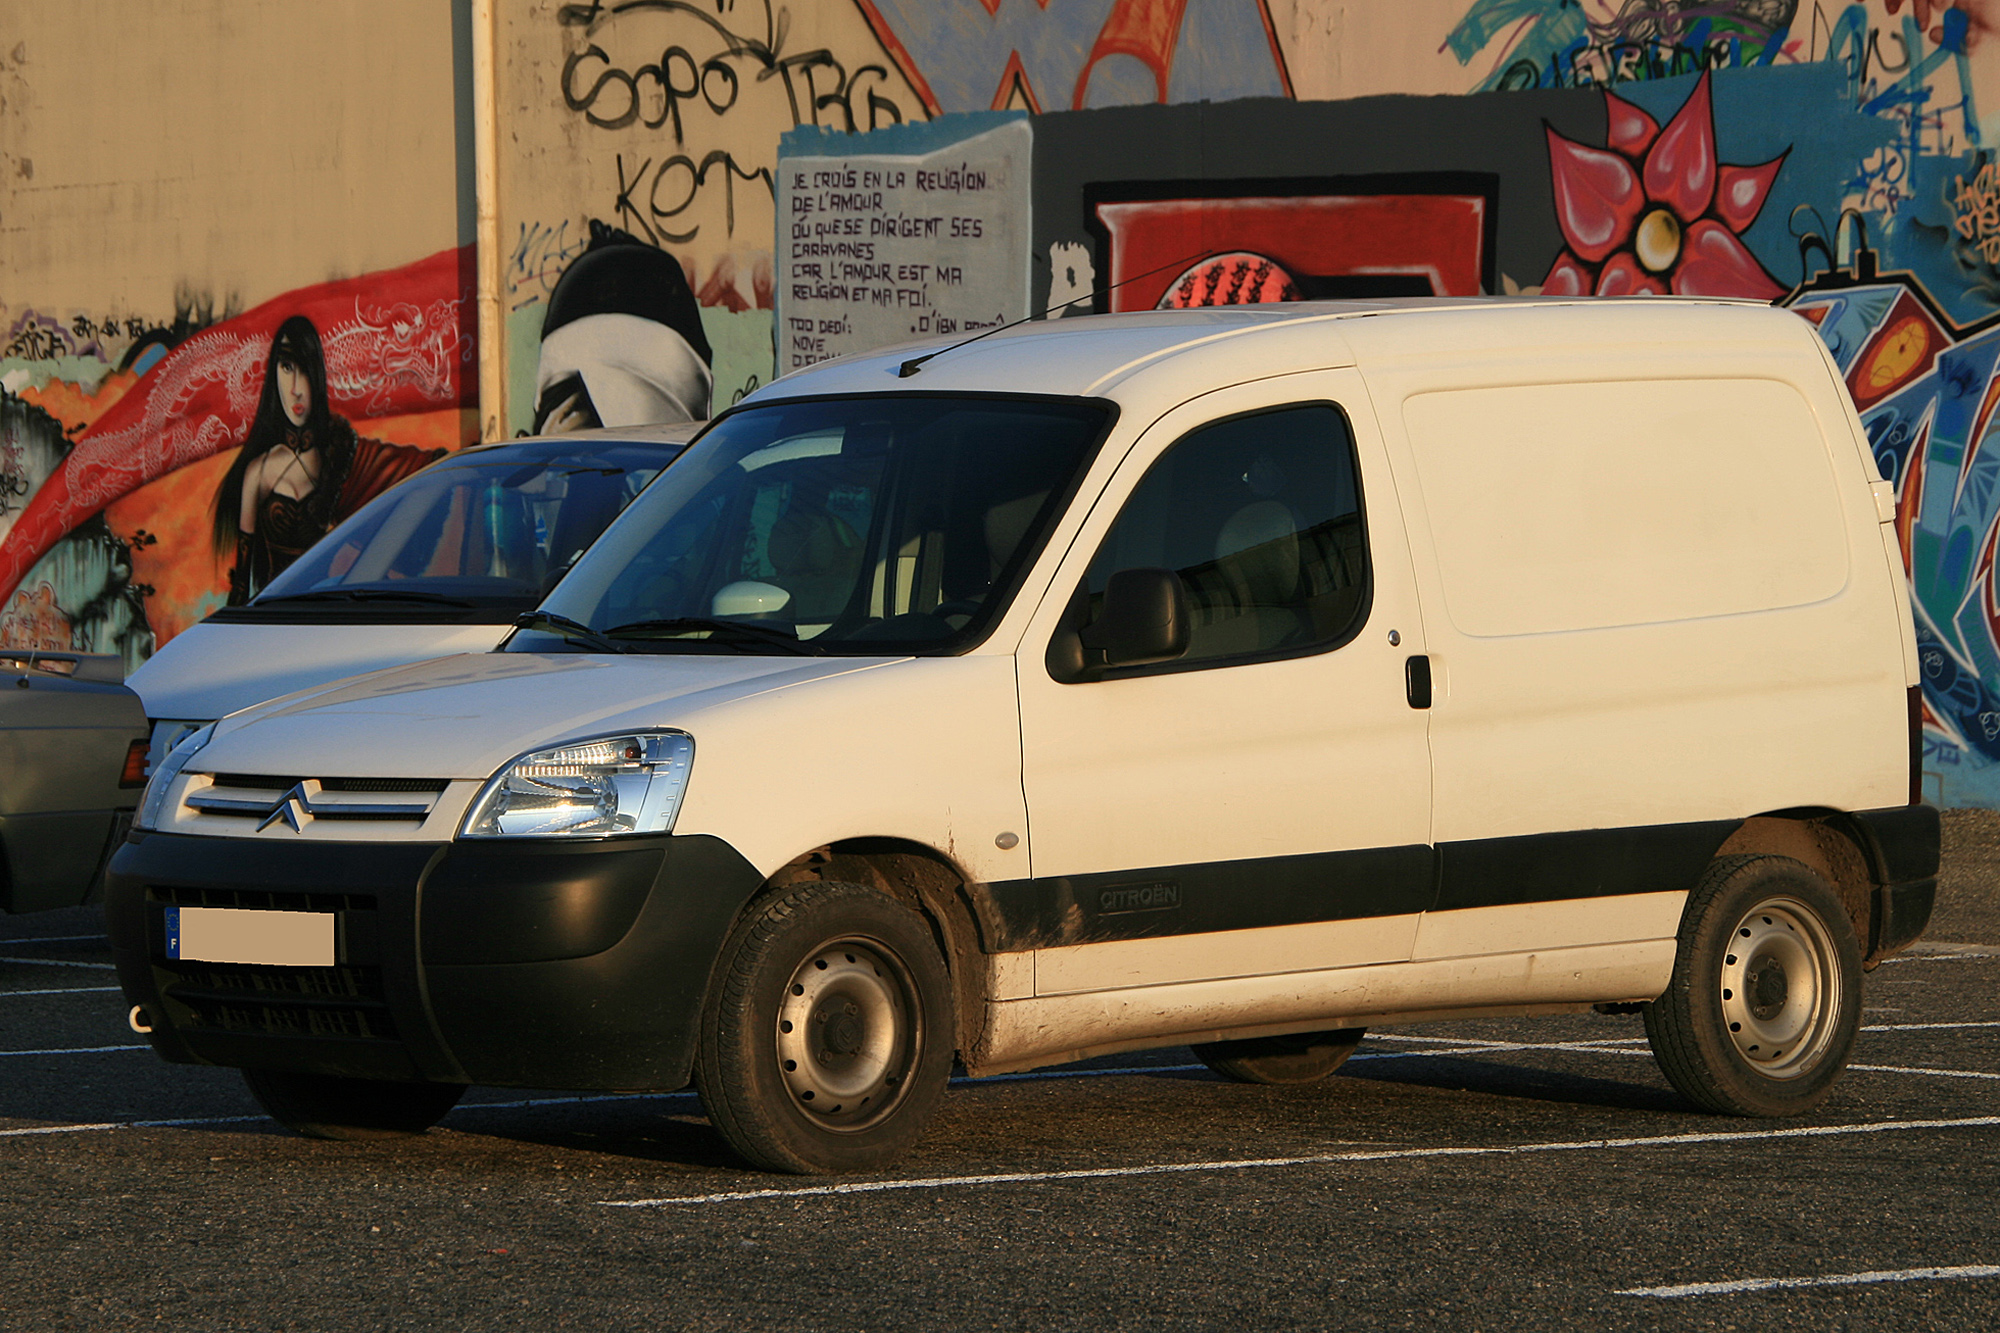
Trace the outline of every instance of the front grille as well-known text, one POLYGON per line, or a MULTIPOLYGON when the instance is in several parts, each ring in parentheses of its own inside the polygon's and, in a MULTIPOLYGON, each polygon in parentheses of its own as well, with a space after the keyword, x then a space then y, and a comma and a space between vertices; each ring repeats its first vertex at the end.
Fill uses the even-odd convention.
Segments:
MULTIPOLYGON (((162 998, 179 1012, 178 1022, 191 1030, 233 1034, 395 1041, 399 1035, 384 992, 382 968, 371 961, 352 961, 324 968, 242 964, 167 958, 157 955, 152 959, 162 998)), ((161 905, 341 913, 348 938, 374 938, 375 895, 337 892, 282 892, 260 889, 149 885, 148 899, 161 905)))
POLYGON ((191 1029, 273 1036, 324 1037, 394 1041, 398 1034, 382 991, 381 969, 374 966, 339 966, 323 968, 272 967, 155 960, 161 976, 163 998, 185 1009, 191 1029))
POLYGON ((253 821, 259 831, 281 820, 295 831, 314 821, 407 821, 420 824, 427 819, 450 784, 444 779, 377 778, 306 778, 219 772, 204 778, 197 776, 182 798, 185 808, 196 817, 236 822, 253 821))
MULTIPOLYGON (((440 793, 449 785, 446 779, 349 777, 318 779, 323 791, 440 793)), ((297 777, 217 773, 211 776, 215 786, 281 792, 305 780, 297 777)))
POLYGON ((250 889, 149 885, 148 895, 151 901, 178 906, 230 907, 271 910, 316 911, 373 911, 377 905, 374 895, 324 892, 301 893, 250 889))

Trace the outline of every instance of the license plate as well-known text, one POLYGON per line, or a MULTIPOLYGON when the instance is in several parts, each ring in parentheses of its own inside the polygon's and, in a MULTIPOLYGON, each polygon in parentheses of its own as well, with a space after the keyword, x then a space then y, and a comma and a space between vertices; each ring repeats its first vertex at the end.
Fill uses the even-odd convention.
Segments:
POLYGON ((335 915, 331 913, 169 906, 165 912, 167 956, 171 959, 227 963, 319 967, 335 965, 335 915))

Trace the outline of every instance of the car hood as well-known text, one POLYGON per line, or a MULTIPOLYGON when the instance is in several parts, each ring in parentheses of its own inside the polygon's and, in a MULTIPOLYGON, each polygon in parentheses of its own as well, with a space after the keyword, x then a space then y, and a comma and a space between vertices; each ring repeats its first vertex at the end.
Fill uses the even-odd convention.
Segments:
POLYGON ((475 624, 231 623, 202 622, 172 638, 128 679, 127 684, 141 696, 149 718, 206 721, 276 698, 352 676, 447 655, 486 652, 512 630, 510 625, 475 624))
POLYGON ((357 777, 485 778, 521 752, 577 737, 629 728, 690 726, 702 711, 758 695, 892 665, 903 658, 818 658, 743 656, 482 653, 422 662, 278 699, 223 720, 195 765, 201 771, 357 777))

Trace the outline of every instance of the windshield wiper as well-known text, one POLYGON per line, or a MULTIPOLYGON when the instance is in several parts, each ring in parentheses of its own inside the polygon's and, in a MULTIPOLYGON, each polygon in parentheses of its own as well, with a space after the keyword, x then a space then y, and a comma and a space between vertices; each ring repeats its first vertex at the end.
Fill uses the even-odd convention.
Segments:
POLYGON ((785 652, 803 655, 824 655, 824 649, 798 639, 795 633, 770 625, 724 619, 701 617, 678 617, 629 622, 603 632, 608 638, 669 636, 680 632, 707 631, 713 636, 704 642, 752 644, 777 648, 785 652))
POLYGON ((342 589, 336 588, 270 597, 258 597, 250 606, 266 606, 283 603, 322 601, 364 602, 369 601, 397 601, 471 608, 479 604, 471 600, 426 591, 367 588, 342 589))
POLYGON ((553 630, 563 638, 586 644, 599 651, 615 653, 627 653, 627 648, 574 619, 542 610, 536 610, 520 614, 513 622, 518 629, 542 629, 553 630))

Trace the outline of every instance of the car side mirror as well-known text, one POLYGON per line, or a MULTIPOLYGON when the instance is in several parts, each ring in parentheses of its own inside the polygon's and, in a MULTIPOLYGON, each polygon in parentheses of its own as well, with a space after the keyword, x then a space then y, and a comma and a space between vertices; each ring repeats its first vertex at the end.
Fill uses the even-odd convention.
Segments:
POLYGON ((1079 629, 1078 636, 1083 648, 1098 655, 1105 667, 1142 665, 1171 660, 1184 654, 1188 646, 1191 614, 1186 592, 1179 575, 1170 569, 1146 567, 1119 570, 1109 577, 1097 619, 1079 629))

